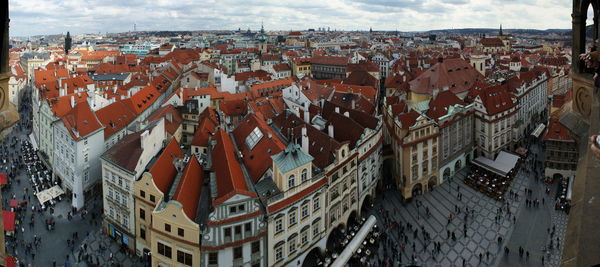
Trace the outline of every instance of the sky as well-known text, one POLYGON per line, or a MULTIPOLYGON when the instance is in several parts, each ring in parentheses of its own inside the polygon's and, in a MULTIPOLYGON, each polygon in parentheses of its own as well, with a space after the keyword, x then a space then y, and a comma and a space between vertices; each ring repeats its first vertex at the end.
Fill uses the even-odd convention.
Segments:
POLYGON ((327 27, 340 30, 382 30, 421 31, 437 29, 466 28, 498 28, 501 23, 504 29, 517 28, 539 29, 558 28, 571 28, 571 1, 565 0, 291 0, 97 0, 9 0, 11 36, 27 36, 65 33, 69 31, 73 34, 91 33, 122 32, 132 31, 135 23, 139 31, 158 30, 210 30, 259 29, 262 21, 266 30, 301 30, 311 28, 327 27))

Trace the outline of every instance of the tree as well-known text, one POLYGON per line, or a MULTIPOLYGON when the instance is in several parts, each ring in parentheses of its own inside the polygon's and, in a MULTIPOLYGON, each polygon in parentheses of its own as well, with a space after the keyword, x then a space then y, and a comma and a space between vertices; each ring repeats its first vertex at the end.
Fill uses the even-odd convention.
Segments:
POLYGON ((70 49, 71 49, 71 46, 72 40, 70 36, 70 34, 68 31, 67 34, 65 38, 65 43, 64 45, 65 53, 68 54, 70 49))

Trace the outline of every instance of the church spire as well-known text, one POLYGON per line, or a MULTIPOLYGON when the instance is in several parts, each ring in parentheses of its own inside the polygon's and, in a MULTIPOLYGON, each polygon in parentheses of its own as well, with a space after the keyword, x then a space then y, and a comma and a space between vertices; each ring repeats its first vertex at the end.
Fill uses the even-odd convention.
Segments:
POLYGON ((499 36, 503 36, 502 25, 503 24, 500 24, 499 35, 499 36))

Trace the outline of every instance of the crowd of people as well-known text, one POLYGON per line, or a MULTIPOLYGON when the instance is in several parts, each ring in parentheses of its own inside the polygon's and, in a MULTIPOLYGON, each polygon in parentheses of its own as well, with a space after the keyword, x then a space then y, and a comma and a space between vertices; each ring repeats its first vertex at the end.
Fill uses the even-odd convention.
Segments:
POLYGON ((466 176, 464 180, 465 183, 476 190, 496 200, 501 201, 504 199, 504 195, 509 187, 513 179, 513 175, 502 176, 484 169, 476 167, 474 171, 466 176))

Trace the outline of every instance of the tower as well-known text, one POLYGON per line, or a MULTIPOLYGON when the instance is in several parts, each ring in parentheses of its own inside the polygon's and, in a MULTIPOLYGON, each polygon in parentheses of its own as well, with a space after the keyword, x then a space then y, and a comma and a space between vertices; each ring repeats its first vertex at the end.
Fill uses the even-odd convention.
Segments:
POLYGON ((72 40, 70 36, 70 32, 67 32, 67 34, 65 38, 64 48, 65 50, 65 52, 68 56, 69 51, 71 48, 72 40))
MULTIPOLYGON (((8 101, 9 91, 8 91, 9 80, 12 74, 9 65, 9 1, 0 1, 0 20, 3 30, 0 40, 0 121, 0 141, 4 139, 10 132, 14 124, 19 120, 19 116, 17 110, 13 104, 8 101)), ((5 244, 5 235, 3 221, 3 214, 0 213, 0 266, 6 266, 5 257, 6 259, 5 244)), ((0 212, 3 210, 2 203, 0 203, 0 212)), ((0 193, 0 200, 1 198, 1 191, 0 193)))
POLYGON ((266 54, 267 52, 267 37, 264 30, 264 26, 261 22, 261 28, 260 33, 259 33, 257 38, 258 44, 258 49, 260 54, 266 54))
POLYGON ((500 24, 499 35, 499 36, 503 36, 502 25, 503 24, 500 24))

